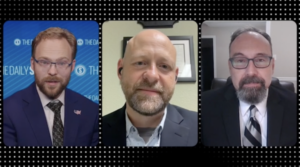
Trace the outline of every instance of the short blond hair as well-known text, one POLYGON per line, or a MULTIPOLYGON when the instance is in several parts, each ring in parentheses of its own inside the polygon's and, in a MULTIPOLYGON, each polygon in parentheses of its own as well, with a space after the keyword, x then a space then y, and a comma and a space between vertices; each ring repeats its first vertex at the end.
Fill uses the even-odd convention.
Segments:
POLYGON ((53 27, 46 29, 47 30, 41 32, 36 36, 32 42, 32 57, 36 58, 35 57, 35 51, 37 46, 42 40, 47 39, 60 39, 65 38, 71 47, 72 49, 72 59, 74 60, 76 56, 77 48, 77 41, 74 35, 70 32, 68 30, 57 27, 53 27))

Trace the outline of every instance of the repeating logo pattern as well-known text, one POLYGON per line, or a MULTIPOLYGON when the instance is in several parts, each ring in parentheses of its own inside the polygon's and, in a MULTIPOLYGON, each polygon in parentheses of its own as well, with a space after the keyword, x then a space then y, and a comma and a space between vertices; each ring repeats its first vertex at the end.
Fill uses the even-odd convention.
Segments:
POLYGON ((82 46, 84 42, 83 40, 79 38, 77 41, 77 45, 79 46, 82 46))
POLYGON ((15 39, 14 42, 15 45, 17 46, 21 45, 21 40, 19 39, 15 39))
POLYGON ((86 73, 86 69, 84 65, 78 65, 74 68, 76 69, 74 70, 76 75, 78 76, 82 76, 86 73))

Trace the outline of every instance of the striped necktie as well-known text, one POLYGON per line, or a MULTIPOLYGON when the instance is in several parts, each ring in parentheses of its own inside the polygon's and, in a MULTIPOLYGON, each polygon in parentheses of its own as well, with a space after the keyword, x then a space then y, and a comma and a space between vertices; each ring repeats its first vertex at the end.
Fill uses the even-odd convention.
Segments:
POLYGON ((63 146, 64 130, 63 124, 62 123, 60 111, 62 104, 59 100, 55 100, 48 103, 47 106, 53 111, 55 115, 54 116, 53 127, 52 132, 53 142, 53 146, 63 146))
POLYGON ((247 123, 246 123, 243 140, 243 145, 246 146, 261 146, 261 131, 260 126, 257 120, 256 121, 255 115, 256 111, 258 111, 255 105, 251 105, 249 109, 250 111, 249 113, 250 117, 247 123))

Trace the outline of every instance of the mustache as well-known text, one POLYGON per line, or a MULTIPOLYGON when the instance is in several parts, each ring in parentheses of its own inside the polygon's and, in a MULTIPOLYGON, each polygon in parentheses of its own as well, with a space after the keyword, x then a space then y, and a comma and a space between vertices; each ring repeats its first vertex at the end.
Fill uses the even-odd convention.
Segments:
POLYGON ((256 76, 247 76, 245 77, 241 80, 239 84, 240 88, 244 85, 247 84, 254 83, 258 83, 262 85, 263 87, 265 84, 265 80, 262 78, 260 78, 256 76))
POLYGON ((46 82, 52 81, 61 82, 61 79, 57 77, 47 77, 45 78, 41 81, 46 82))
POLYGON ((162 86, 157 84, 150 84, 147 82, 142 82, 140 83, 134 87, 135 90, 140 89, 150 89, 156 91, 160 93, 163 93, 164 91, 162 86))

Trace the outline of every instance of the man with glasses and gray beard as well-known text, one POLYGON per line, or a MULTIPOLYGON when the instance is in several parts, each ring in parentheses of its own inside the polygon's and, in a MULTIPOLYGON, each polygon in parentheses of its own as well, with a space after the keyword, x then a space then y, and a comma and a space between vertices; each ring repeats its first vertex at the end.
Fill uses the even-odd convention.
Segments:
POLYGON ((119 60, 117 65, 118 75, 126 100, 125 106, 103 117, 102 128, 102 141, 104 145, 109 146, 196 146, 198 139, 198 121, 197 112, 190 111, 174 105, 168 104, 171 98, 177 81, 178 69, 176 66, 176 50, 168 37, 159 31, 155 30, 146 30, 141 32, 129 40, 125 50, 124 58, 119 60))
POLYGON ((85 97, 67 88, 72 72, 75 68, 77 47, 77 41, 74 35, 67 30, 56 27, 41 32, 35 37, 32 43, 32 55, 30 60, 32 68, 34 72, 35 81, 26 88, 12 95, 4 100, 4 107, 3 111, 4 119, 3 133, 4 139, 4 144, 8 146, 96 146, 98 142, 99 131, 98 130, 99 106, 85 97))
POLYGON ((296 100, 296 94, 289 90, 283 87, 278 83, 272 82, 272 77, 275 65, 275 61, 272 55, 272 48, 271 39, 269 35, 254 28, 247 28, 235 31, 231 37, 231 41, 229 45, 229 56, 228 64, 231 76, 224 87, 218 89, 207 91, 202 93, 201 102, 201 127, 202 143, 206 146, 292 146, 296 144, 297 138, 297 123, 296 100))

